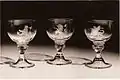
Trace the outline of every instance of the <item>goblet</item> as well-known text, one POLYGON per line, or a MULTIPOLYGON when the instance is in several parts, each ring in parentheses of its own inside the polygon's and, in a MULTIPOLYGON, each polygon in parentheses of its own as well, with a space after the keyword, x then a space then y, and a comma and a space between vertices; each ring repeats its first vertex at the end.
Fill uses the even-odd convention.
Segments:
POLYGON ((14 41, 17 45, 17 47, 19 51, 20 55, 18 60, 16 61, 18 62, 11 63, 10 66, 16 68, 29 68, 34 66, 36 64, 34 64, 30 62, 28 62, 28 61, 25 56, 25 54, 24 56, 26 49, 27 51, 28 45, 28 44, 32 39, 33 41, 34 36, 35 37, 37 31, 33 26, 33 22, 36 20, 28 19, 15 19, 11 20, 8 20, 9 25, 8 30, 8 35, 12 41, 14 41))
POLYGON ((106 41, 108 41, 111 37, 112 35, 111 30, 112 22, 114 21, 110 20, 93 20, 88 22, 91 24, 86 28, 84 30, 85 34, 89 40, 93 42, 92 48, 93 48, 96 53, 96 55, 93 61, 89 63, 85 63, 85 66, 92 68, 98 69, 102 69, 111 67, 112 65, 110 63, 106 63, 102 57, 101 55, 102 53, 103 48, 104 50, 104 45, 106 41))
POLYGON ((63 65, 72 63, 72 61, 67 59, 66 60, 63 54, 63 50, 65 47, 65 42, 69 39, 70 39, 73 34, 74 30, 70 25, 72 20, 73 19, 65 18, 52 18, 48 20, 51 21, 53 25, 53 26, 46 31, 48 36, 50 37, 48 38, 50 38, 54 41, 56 50, 57 50, 57 52, 54 58, 52 59, 47 60, 47 63, 57 65, 63 65))

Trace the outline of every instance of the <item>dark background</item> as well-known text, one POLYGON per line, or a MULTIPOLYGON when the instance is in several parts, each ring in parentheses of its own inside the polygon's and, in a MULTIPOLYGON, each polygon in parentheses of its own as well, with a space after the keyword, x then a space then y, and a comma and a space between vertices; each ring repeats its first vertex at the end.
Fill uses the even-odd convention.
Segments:
POLYGON ((49 38, 48 37, 46 33, 46 29, 49 27, 51 27, 51 23, 47 20, 50 18, 56 17, 71 18, 73 19, 72 26, 73 27, 75 28, 75 32, 71 39, 67 41, 66 45, 68 46, 79 47, 77 48, 91 49, 92 42, 89 41, 86 37, 84 33, 84 29, 87 25, 89 20, 96 19, 109 19, 114 21, 112 29, 112 34, 113 32, 112 38, 107 42, 106 43, 106 51, 117 52, 118 54, 119 48, 119 25, 118 21, 119 17, 119 6, 118 1, 83 1, 79 1, 73 2, 75 1, 63 2, 41 2, 19 2, 12 1, 10 2, 2 2, 2 7, 1 5, 2 13, 2 44, 11 44, 9 45, 15 44, 15 43, 11 41, 6 32, 7 32, 6 28, 8 27, 8 20, 10 19, 27 18, 31 18, 36 20, 34 27, 38 28, 37 29, 37 34, 33 41, 31 41, 31 44, 34 45, 40 45, 38 46, 47 45, 53 45, 53 41, 49 38))

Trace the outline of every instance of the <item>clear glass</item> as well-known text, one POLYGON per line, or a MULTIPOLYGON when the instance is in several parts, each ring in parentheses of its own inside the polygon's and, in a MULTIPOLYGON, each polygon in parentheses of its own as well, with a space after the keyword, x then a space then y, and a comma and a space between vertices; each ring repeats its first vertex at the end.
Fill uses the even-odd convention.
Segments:
POLYGON ((74 32, 74 30, 71 26, 71 23, 72 19, 66 18, 52 18, 48 20, 52 22, 52 27, 50 28, 46 31, 48 36, 49 36, 49 38, 53 40, 55 44, 55 49, 56 47, 57 52, 54 58, 52 59, 47 60, 47 63, 57 65, 61 65, 70 64, 73 62, 71 60, 65 59, 64 55, 63 54, 63 50, 65 47, 65 42, 70 39, 74 32))
POLYGON ((85 34, 89 40, 93 42, 92 48, 93 48, 96 53, 96 55, 93 61, 89 63, 85 63, 85 66, 92 68, 98 69, 102 69, 111 67, 112 65, 110 63, 106 63, 102 57, 101 55, 104 48, 104 46, 105 42, 109 40, 110 39, 112 35, 111 30, 112 22, 114 21, 110 20, 91 20, 93 21, 89 21, 89 26, 88 27, 84 29, 85 34))
POLYGON ((28 45, 28 44, 32 39, 33 41, 34 36, 35 37, 37 31, 33 26, 33 22, 36 20, 28 19, 16 19, 12 20, 8 20, 9 25, 8 28, 8 32, 7 33, 11 40, 15 42, 17 45, 17 47, 19 51, 20 55, 17 61, 13 63, 10 64, 11 67, 18 68, 29 68, 34 66, 36 64, 34 64, 30 62, 28 62, 28 61, 25 56, 25 54, 24 56, 26 49, 27 51, 28 45))

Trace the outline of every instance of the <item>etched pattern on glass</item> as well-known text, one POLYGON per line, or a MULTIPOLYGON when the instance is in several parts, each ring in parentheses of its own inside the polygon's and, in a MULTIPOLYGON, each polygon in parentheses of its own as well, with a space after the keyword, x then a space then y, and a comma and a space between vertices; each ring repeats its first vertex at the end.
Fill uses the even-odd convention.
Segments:
POLYGON ((35 36, 36 34, 36 29, 33 33, 33 31, 30 30, 32 30, 32 26, 30 27, 29 28, 26 24, 23 30, 18 29, 20 30, 17 31, 17 34, 13 34, 8 32, 9 37, 15 42, 18 44, 26 44, 32 40, 35 36))
POLYGON ((91 30, 87 31, 86 30, 85 28, 85 33, 89 40, 90 39, 92 42, 93 40, 96 41, 94 40, 98 41, 102 41, 106 40, 110 38, 112 34, 107 34, 104 32, 104 28, 103 28, 100 26, 92 26, 94 27, 89 29, 91 30))
POLYGON ((57 30, 52 33, 47 32, 48 36, 53 40, 54 40, 56 44, 63 45, 65 42, 67 40, 71 37, 73 33, 72 32, 70 33, 67 32, 66 28, 67 24, 63 25, 62 24, 58 24, 56 29, 57 30))

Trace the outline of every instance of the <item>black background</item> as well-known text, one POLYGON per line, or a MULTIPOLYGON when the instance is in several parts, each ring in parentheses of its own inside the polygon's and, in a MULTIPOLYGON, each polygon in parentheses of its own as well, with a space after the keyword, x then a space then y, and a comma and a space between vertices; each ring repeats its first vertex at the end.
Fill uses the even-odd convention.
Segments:
POLYGON ((48 37, 46 33, 46 29, 51 26, 50 22, 47 20, 50 18, 56 18, 54 17, 60 18, 58 17, 67 18, 71 18, 73 19, 72 26, 73 27, 75 28, 75 32, 71 39, 66 42, 67 46, 73 46, 81 48, 90 49, 91 49, 92 42, 89 41, 86 37, 84 33, 84 29, 87 25, 89 20, 96 19, 109 19, 114 21, 112 29, 112 34, 113 32, 112 38, 107 42, 106 43, 106 50, 119 53, 118 52, 119 50, 119 25, 118 21, 119 17, 119 6, 118 1, 93 1, 79 1, 73 2, 75 1, 59 2, 47 2, 49 1, 43 2, 45 1, 41 2, 29 2, 22 2, 16 1, 18 2, 13 1, 9 2, 5 1, 7 2, 2 2, 2 7, 1 5, 2 13, 2 44, 15 44, 15 43, 11 41, 6 32, 7 32, 6 28, 8 27, 8 20, 11 19, 27 18, 31 18, 36 20, 34 27, 38 28, 37 29, 37 34, 33 41, 31 41, 31 44, 34 45, 40 45, 38 46, 47 45, 53 45, 53 41, 49 38, 48 37))

